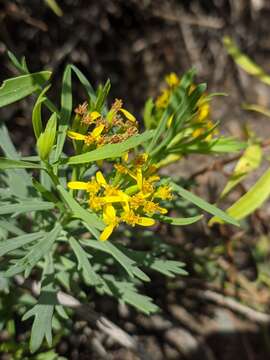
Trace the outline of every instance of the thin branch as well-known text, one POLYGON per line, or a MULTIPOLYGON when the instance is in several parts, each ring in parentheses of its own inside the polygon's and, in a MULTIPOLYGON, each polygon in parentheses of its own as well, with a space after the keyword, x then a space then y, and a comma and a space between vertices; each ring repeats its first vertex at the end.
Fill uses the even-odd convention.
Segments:
POLYGON ((265 313, 260 312, 245 305, 238 302, 234 299, 230 297, 227 297, 222 294, 209 290, 199 290, 191 289, 192 293, 198 297, 205 300, 214 302, 219 305, 230 309, 244 316, 250 320, 263 324, 270 324, 270 315, 265 313))

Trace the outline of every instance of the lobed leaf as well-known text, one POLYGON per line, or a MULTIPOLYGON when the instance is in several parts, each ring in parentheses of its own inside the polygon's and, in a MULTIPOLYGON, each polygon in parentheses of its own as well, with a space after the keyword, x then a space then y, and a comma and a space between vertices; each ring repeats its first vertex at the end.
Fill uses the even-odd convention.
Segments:
POLYGON ((88 210, 84 209, 71 195, 71 194, 66 191, 61 185, 58 185, 57 188, 59 192, 63 199, 70 209, 73 214, 73 216, 80 219, 85 222, 89 226, 90 230, 94 236, 98 239, 99 237, 99 231, 97 230, 103 230, 105 226, 103 222, 93 213, 92 213, 88 210))
POLYGON ((81 241, 85 246, 89 246, 98 250, 100 250, 109 254, 123 267, 131 278, 135 276, 144 281, 150 281, 150 278, 143 272, 137 267, 135 261, 126 256, 121 250, 110 242, 108 241, 104 242, 92 240, 89 240, 85 241, 81 241))
POLYGON ((100 282, 99 276, 96 274, 89 260, 88 261, 88 256, 87 254, 76 239, 72 237, 69 240, 70 245, 76 256, 78 261, 78 270, 82 269, 83 276, 87 284, 94 286, 99 284, 100 282))
POLYGON ((27 244, 39 239, 43 236, 44 236, 44 232, 37 232, 39 233, 26 234, 9 239, 1 242, 0 252, 0 256, 2 256, 8 253, 9 252, 22 247, 27 244))

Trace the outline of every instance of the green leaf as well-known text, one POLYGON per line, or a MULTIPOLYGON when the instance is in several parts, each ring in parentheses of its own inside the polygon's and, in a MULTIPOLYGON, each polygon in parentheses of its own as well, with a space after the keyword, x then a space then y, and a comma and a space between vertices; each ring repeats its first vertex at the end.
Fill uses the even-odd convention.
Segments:
MULTIPOLYGON (((101 112, 102 109, 107 97, 110 90, 111 86, 110 80, 108 79, 104 86, 99 88, 97 97, 95 105, 95 109, 96 111, 101 112)), ((107 114, 107 118, 109 119, 109 114, 107 114)))
POLYGON ((127 140, 121 143, 117 144, 109 144, 92 151, 79 155, 73 156, 67 159, 63 159, 63 163, 66 163, 70 165, 75 164, 79 164, 88 163, 100 160, 111 158, 121 157, 122 154, 131 149, 134 148, 147 141, 153 136, 153 131, 147 131, 140 135, 135 135, 131 137, 127 140))
MULTIPOLYGON (((160 144, 160 139, 163 137, 166 130, 168 120, 171 115, 176 114, 176 118, 174 122, 179 126, 180 126, 188 112, 192 110, 190 104, 189 105, 190 99, 189 92, 188 88, 192 83, 195 73, 194 68, 184 75, 177 89, 173 95, 170 99, 169 105, 163 113, 162 117, 156 129, 153 137, 147 149, 147 153, 156 153, 160 151, 160 148, 164 146, 166 142, 168 142, 172 139, 164 137, 166 138, 164 140, 165 142, 163 146, 163 140, 160 144)), ((195 94, 197 97, 198 88, 193 92, 192 99, 193 99, 195 94)))
POLYGON ((246 110, 257 112, 266 116, 266 117, 270 117, 270 111, 269 109, 257 104, 242 104, 242 108, 246 110))
POLYGON ((16 264, 10 267, 5 273, 5 277, 11 277, 21 272, 25 271, 25 277, 28 277, 33 267, 43 258, 48 255, 54 243, 58 237, 62 228, 60 224, 56 223, 55 227, 48 233, 45 234, 42 239, 35 244, 23 258, 17 260, 16 264))
MULTIPOLYGON (((229 208, 226 210, 227 214, 237 220, 241 220, 252 213, 257 209, 266 201, 270 194, 270 169, 268 169, 260 178, 249 190, 247 193, 246 193, 229 208)), ((216 222, 221 222, 218 216, 211 219, 209 223, 211 225, 216 222)))
POLYGON ((153 118, 152 112, 154 108, 154 103, 152 98, 149 98, 146 102, 144 108, 143 117, 145 128, 148 130, 155 127, 156 123, 154 116, 153 118))
POLYGON ((48 345, 51 346, 52 344, 52 320, 55 306, 58 305, 57 293, 54 287, 52 275, 47 275, 42 282, 42 287, 40 296, 38 302, 32 309, 25 313, 22 319, 24 321, 34 316, 34 320, 31 332, 30 344, 30 348, 31 354, 35 352, 39 349, 42 344, 44 338, 46 338, 48 345))
POLYGON ((37 201, 35 200, 31 201, 27 200, 26 202, 20 203, 4 205, 0 207, 0 215, 18 213, 22 213, 36 211, 43 211, 50 210, 54 208, 54 204, 50 202, 41 201, 37 201))
MULTIPOLYGON (((16 169, 12 170, 5 170, 9 178, 9 186, 11 191, 14 195, 19 196, 26 197, 28 194, 28 189, 31 185, 31 178, 27 172, 23 169, 16 169)), ((2 123, 0 126, 0 146, 7 157, 13 160, 20 160, 20 157, 15 148, 11 140, 6 126, 2 123)))
POLYGON ((233 173, 230 177, 225 187, 220 196, 223 197, 227 195, 233 188, 247 177, 247 175, 260 166, 262 158, 262 150, 260 145, 256 144, 252 144, 247 148, 241 157, 238 161, 234 169, 233 173))
POLYGON ((0 107, 2 107, 22 99, 31 94, 37 90, 49 79, 51 75, 51 71, 42 71, 36 73, 28 74, 13 78, 5 80, 0 88, 0 107))
POLYGON ((57 0, 44 0, 44 1, 47 5, 56 15, 60 17, 63 16, 63 12, 62 10, 56 1, 57 0))
POLYGON ((144 281, 150 281, 150 278, 143 272, 137 267, 135 261, 126 256, 121 250, 108 241, 104 242, 92 240, 83 241, 82 239, 81 244, 82 242, 85 246, 89 246, 98 250, 100 250, 109 254, 125 269, 129 276, 133 278, 135 276, 144 281))
POLYGON ((260 81, 265 83, 270 86, 270 76, 259 66, 254 62, 247 56, 241 52, 235 43, 230 37, 227 36, 223 38, 223 42, 225 47, 227 51, 232 57, 236 63, 238 65, 245 71, 249 74, 254 76, 258 78, 260 81))
POLYGON ((43 236, 44 236, 44 232, 37 232, 39 233, 26 234, 9 239, 1 242, 0 251, 0 256, 2 256, 9 252, 24 246, 25 245, 39 239, 43 236))
POLYGON ((146 314, 150 315, 149 314, 157 312, 159 308, 153 303, 153 299, 147 296, 139 294, 133 283, 125 281, 119 281, 115 280, 112 276, 104 276, 106 282, 107 288, 104 289, 108 295, 115 296, 118 300, 133 306, 146 314))
POLYGON ((20 73, 25 74, 29 71, 26 71, 24 66, 19 61, 16 57, 11 51, 7 51, 8 56, 10 60, 17 70, 19 70, 20 73))
POLYGON ((169 277, 175 277, 175 275, 188 275, 187 271, 182 268, 184 264, 178 261, 170 260, 158 259, 154 259, 150 266, 151 269, 161 273, 169 277))
POLYGON ((51 85, 47 85, 49 86, 45 87, 38 97, 33 109, 32 114, 32 122, 34 133, 37 140, 43 131, 43 128, 41 116, 41 111, 42 103, 47 100, 46 99, 45 93, 48 91, 51 85))
POLYGON ((178 218, 170 217, 162 215, 155 215, 155 218, 160 221, 163 222, 168 223, 172 225, 182 226, 185 225, 189 225, 194 223, 202 219, 203 215, 200 215, 192 217, 182 218, 178 218))
POLYGON ((214 139, 210 141, 197 142, 193 142, 195 143, 191 145, 188 144, 186 147, 186 152, 184 147, 175 148, 171 149, 171 152, 175 152, 180 151, 183 153, 203 153, 207 154, 212 153, 227 153, 238 152, 246 148, 248 143, 242 142, 230 137, 219 137, 221 138, 214 139))
POLYGON ((226 222, 227 222, 234 225, 239 226, 239 224, 234 218, 223 211, 219 209, 215 206, 211 204, 210 204, 194 194, 186 190, 180 186, 174 183, 171 183, 172 189, 182 197, 187 200, 209 213, 215 215, 219 217, 226 222))
POLYGON ((98 230, 103 230, 105 226, 103 222, 93 213, 92 213, 88 210, 84 209, 61 185, 58 185, 57 188, 59 192, 63 199, 70 209, 73 214, 73 216, 80 219, 86 223, 89 226, 90 230, 94 236, 98 239, 100 234, 98 230))
POLYGON ((42 160, 47 160, 52 150, 55 140, 56 135, 57 119, 57 114, 53 113, 47 123, 45 130, 40 135, 37 142, 37 147, 39 155, 42 160))
POLYGON ((93 99, 94 102, 96 99, 96 95, 94 90, 91 84, 81 71, 74 65, 71 65, 71 68, 76 75, 79 80, 84 87, 88 95, 88 97, 93 99))
POLYGON ((175 274, 180 275, 185 275, 188 273, 182 268, 186 265, 182 262, 173 260, 161 259, 156 257, 156 255, 150 252, 142 251, 136 251, 127 249, 120 245, 119 244, 119 248, 128 256, 135 261, 138 265, 146 267, 170 277, 174 277, 175 274))
POLYGON ((57 143, 54 158, 56 162, 62 153, 66 136, 67 131, 72 111, 72 85, 71 70, 71 66, 67 65, 64 72, 62 81, 61 104, 60 121, 58 131, 57 143))
POLYGON ((88 255, 81 246, 77 240, 76 241, 73 237, 69 239, 69 241, 70 245, 76 256, 78 261, 78 270, 82 269, 82 273, 85 280, 87 284, 94 286, 99 284, 100 282, 99 276, 96 274, 89 260, 88 259, 88 255))
POLYGON ((18 236, 21 235, 25 234, 25 232, 21 229, 15 225, 11 221, 11 219, 8 221, 0 218, 0 228, 4 229, 10 233, 11 233, 18 236))
POLYGON ((10 169, 19 169, 26 168, 39 169, 42 167, 38 164, 24 161, 14 160, 13 160, 6 158, 0 157, 0 168, 1 170, 10 169))

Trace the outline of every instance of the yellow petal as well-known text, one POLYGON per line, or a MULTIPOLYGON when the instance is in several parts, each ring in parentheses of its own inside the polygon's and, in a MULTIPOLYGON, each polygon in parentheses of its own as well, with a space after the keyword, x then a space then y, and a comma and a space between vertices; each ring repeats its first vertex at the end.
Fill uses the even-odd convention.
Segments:
POLYGON ((103 198, 102 198, 105 203, 123 202, 123 198, 120 196, 107 196, 103 198))
POLYGON ((102 116, 101 115, 99 112, 95 111, 94 111, 90 113, 90 116, 93 121, 102 116))
POLYGON ((96 138, 99 137, 102 132, 104 128, 104 125, 102 124, 100 125, 93 130, 92 135, 95 139, 96 138))
POLYGON ((167 127, 170 128, 174 117, 174 114, 173 114, 168 118, 167 123, 167 127))
POLYGON ((155 224, 155 220, 150 218, 144 217, 140 217, 137 222, 137 224, 141 225, 142 226, 151 226, 155 224))
POLYGON ((136 119, 131 113, 126 110, 122 108, 118 111, 122 112, 129 121, 134 122, 136 121, 136 119))
POLYGON ((71 189, 82 190, 87 190, 88 186, 88 183, 86 182, 74 181, 70 181, 72 182, 68 182, 67 186, 69 186, 67 187, 71 189))
POLYGON ((122 159, 124 162, 128 162, 129 154, 130 153, 127 152, 123 153, 122 158, 122 159))
POLYGON ((115 209, 112 205, 108 204, 105 207, 103 215, 104 215, 104 220, 107 222, 114 222, 116 219, 116 213, 115 209))
POLYGON ((76 132, 72 131, 68 131, 67 133, 68 137, 72 138, 70 139, 81 140, 85 140, 86 136, 76 132))
POLYGON ((140 190, 142 189, 143 181, 142 171, 139 167, 139 169, 137 169, 137 174, 136 178, 138 186, 140 190))
POLYGON ((105 228, 101 234, 99 239, 102 241, 105 241, 109 238, 113 231, 115 226, 112 224, 109 225, 105 228))
POLYGON ((98 183, 99 184, 103 186, 106 186, 107 184, 107 183, 103 175, 99 170, 96 174, 96 179, 98 183))

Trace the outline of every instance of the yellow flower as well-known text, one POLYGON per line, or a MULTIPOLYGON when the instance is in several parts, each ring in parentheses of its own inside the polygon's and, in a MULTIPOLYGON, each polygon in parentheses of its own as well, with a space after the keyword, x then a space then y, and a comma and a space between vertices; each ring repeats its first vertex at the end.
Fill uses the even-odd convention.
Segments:
POLYGON ((159 95, 155 102, 156 107, 162 109, 162 108, 166 108, 169 102, 170 94, 171 96, 171 91, 168 89, 164 89, 161 91, 161 95, 159 95))
POLYGON ((99 211, 103 209, 101 208, 105 205, 104 200, 104 199, 99 197, 94 194, 90 194, 90 196, 88 202, 90 208, 94 211, 99 211))
POLYGON ((138 215, 135 214, 134 211, 130 210, 125 212, 124 212, 121 217, 121 220, 132 226, 134 226, 137 224, 143 226, 151 226, 155 224, 155 220, 147 217, 142 217, 138 215))
POLYGON ((98 126, 92 131, 92 132, 86 135, 81 134, 73 131, 68 131, 67 135, 72 139, 76 140, 85 141, 83 142, 87 145, 91 145, 93 143, 97 143, 104 128, 104 125, 102 124, 98 126))
POLYGON ((110 236, 115 228, 118 226, 119 222, 119 220, 116 215, 116 212, 113 206, 109 204, 105 205, 103 213, 103 220, 106 225, 107 225, 103 231, 100 236, 100 240, 102 241, 106 241, 110 236))
POLYGON ((143 206, 146 200, 146 199, 145 195, 141 192, 139 192, 131 197, 130 198, 129 203, 131 208, 135 210, 136 210, 140 207, 143 206))
POLYGON ((71 189, 82 190, 84 190, 90 193, 92 193, 96 194, 100 190, 100 186, 96 181, 96 180, 92 178, 92 180, 88 182, 76 181, 74 181, 68 182, 67 186, 71 189))
POLYGON ((121 112, 126 118, 128 120, 132 122, 136 122, 136 118, 128 111, 122 107, 123 103, 122 100, 118 99, 116 99, 106 117, 109 123, 110 123, 117 114, 119 112, 121 112))
POLYGON ((173 197, 171 192, 171 188, 169 186, 165 185, 159 187, 154 194, 154 197, 163 200, 172 200, 173 197))
POLYGON ((169 74, 165 77, 165 80, 169 87, 176 87, 180 82, 180 80, 176 73, 173 72, 169 74))
POLYGON ((167 213, 167 209, 160 207, 159 204, 156 203, 151 201, 146 201, 144 204, 143 210, 146 214, 151 215, 158 212, 158 213, 165 214, 167 213))
POLYGON ((205 119, 207 119, 210 113, 210 106, 208 102, 203 102, 199 107, 196 121, 201 122, 205 121, 205 119))

